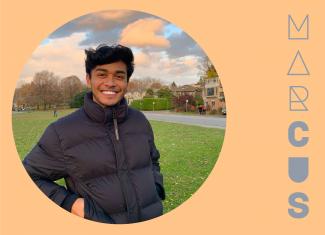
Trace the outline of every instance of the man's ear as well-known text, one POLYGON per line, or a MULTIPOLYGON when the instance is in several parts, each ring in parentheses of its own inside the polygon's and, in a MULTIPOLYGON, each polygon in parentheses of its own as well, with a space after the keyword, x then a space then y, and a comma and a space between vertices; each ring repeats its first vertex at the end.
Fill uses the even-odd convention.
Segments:
POLYGON ((86 79, 87 87, 90 88, 91 88, 91 80, 90 82, 91 79, 89 74, 86 75, 86 79))

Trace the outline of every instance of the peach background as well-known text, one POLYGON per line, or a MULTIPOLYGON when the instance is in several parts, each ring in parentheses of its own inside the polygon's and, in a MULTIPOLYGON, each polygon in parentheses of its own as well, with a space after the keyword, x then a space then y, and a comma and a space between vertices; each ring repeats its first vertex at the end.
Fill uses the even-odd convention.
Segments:
POLYGON ((98 234, 102 233, 113 234, 225 234, 325 234, 324 222, 325 210, 325 152, 324 147, 325 131, 324 86, 325 24, 324 5, 319 1, 212 1, 167 1, 114 1, 110 0, 76 1, 1 1, 1 36, 1 96, 0 103, 1 137, 0 178, 1 182, 0 195, 0 234, 98 234), (64 211, 46 198, 35 186, 28 177, 20 162, 16 151, 11 129, 11 105, 14 89, 21 70, 32 52, 45 37, 65 23, 86 13, 111 9, 124 9, 141 10, 161 17, 175 24, 189 34, 208 54, 217 68, 223 83, 226 96, 228 113, 226 137, 220 158, 208 179, 193 197, 178 208, 163 216, 147 222, 130 225, 107 225, 84 220, 64 211), (287 166, 288 157, 297 155, 310 157, 310 172, 308 180, 300 184, 295 184, 289 180, 287 166), (309 89, 310 95, 308 102, 309 112, 295 113, 288 111, 288 85, 304 85, 309 89), (287 128, 293 120, 305 120, 310 128, 310 143, 302 148, 294 148, 287 142, 287 128), (310 213, 305 219, 293 219, 287 215, 287 197, 296 190, 308 194, 310 213), (291 14, 298 23, 306 14, 310 14, 310 39, 306 41, 288 41, 287 36, 287 14, 291 14), (290 63, 299 48, 311 73, 311 77, 290 77, 286 76, 290 63))

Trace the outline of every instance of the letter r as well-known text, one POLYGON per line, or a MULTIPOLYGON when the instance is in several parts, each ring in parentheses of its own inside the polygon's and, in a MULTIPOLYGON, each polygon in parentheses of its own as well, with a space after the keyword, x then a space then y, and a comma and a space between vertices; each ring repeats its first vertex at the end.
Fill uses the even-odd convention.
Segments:
POLYGON ((308 109, 305 103, 306 100, 307 102, 308 96, 308 90, 306 87, 302 86, 289 86, 289 110, 292 111, 308 111, 308 109))

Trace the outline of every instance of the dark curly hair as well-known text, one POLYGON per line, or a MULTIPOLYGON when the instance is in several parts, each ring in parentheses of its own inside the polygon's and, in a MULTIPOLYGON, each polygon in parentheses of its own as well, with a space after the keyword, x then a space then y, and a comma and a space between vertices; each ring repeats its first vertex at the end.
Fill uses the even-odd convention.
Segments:
POLYGON ((101 44, 95 49, 91 49, 93 48, 87 49, 85 51, 86 57, 85 62, 86 72, 91 78, 91 72, 95 67, 99 65, 108 64, 120 61, 124 62, 127 68, 127 82, 128 82, 134 70, 134 57, 132 52, 130 48, 120 45, 115 45, 109 46, 105 44, 101 44))

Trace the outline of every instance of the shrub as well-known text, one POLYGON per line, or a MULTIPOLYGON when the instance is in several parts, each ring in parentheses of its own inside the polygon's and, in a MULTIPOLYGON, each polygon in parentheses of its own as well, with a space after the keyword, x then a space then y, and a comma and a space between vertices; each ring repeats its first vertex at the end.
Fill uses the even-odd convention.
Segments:
MULTIPOLYGON (((180 95, 182 96, 174 97, 173 100, 173 104, 176 109, 185 112, 186 110, 186 100, 188 101, 187 104, 187 111, 191 111, 191 107, 193 106, 196 107, 196 102, 193 96, 189 95, 180 95)), ((194 109, 195 111, 195 108, 194 109)))
POLYGON ((72 100, 71 99, 69 106, 70 104, 70 108, 79 108, 83 105, 84 101, 84 95, 89 91, 86 89, 81 92, 75 95, 72 100))

